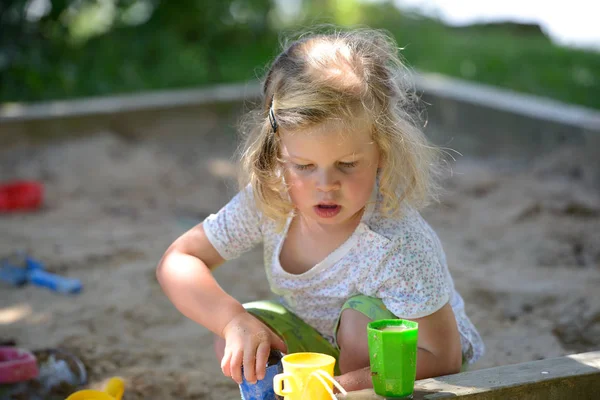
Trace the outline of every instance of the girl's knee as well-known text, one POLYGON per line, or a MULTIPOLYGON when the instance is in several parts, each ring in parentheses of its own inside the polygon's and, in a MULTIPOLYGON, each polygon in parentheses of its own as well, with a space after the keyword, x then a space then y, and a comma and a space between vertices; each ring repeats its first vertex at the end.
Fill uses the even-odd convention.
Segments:
POLYGON ((337 332, 337 343, 340 348, 347 347, 351 347, 367 339, 367 326, 371 319, 359 311, 352 309, 346 309, 342 311, 337 332))
POLYGON ((358 311, 353 309, 346 309, 341 313, 340 321, 337 333, 337 342, 340 349, 340 369, 343 373, 365 367, 369 365, 369 358, 367 334, 367 325, 371 320, 370 318, 358 311))

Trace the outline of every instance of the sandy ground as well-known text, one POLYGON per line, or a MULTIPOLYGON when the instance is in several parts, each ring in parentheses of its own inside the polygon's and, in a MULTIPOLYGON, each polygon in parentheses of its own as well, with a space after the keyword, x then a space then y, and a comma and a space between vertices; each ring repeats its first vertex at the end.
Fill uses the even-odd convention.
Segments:
MULTIPOLYGON (((126 399, 237 399, 237 386, 222 375, 212 350, 212 336, 208 331, 181 316, 166 299, 155 280, 154 269, 163 251, 179 234, 224 204, 235 190, 234 171, 229 161, 234 145, 232 138, 215 143, 213 139, 165 136, 134 140, 107 133, 83 138, 60 139, 47 143, 16 144, 0 150, 0 180, 35 178, 46 183, 47 199, 44 209, 32 214, 0 216, 0 257, 22 248, 45 262, 49 270, 83 280, 86 289, 79 295, 69 297, 31 286, 19 289, 0 286, 0 339, 14 338, 21 346, 33 349, 51 346, 63 346, 80 356, 90 370, 90 387, 100 387, 109 376, 120 375, 127 379, 126 399)), ((573 149, 566 149, 532 162, 526 170, 501 168, 494 162, 463 157, 453 165, 453 175, 446 183, 447 191, 440 204, 423 212, 442 238, 457 287, 466 301, 468 312, 486 342, 487 353, 474 369, 514 363, 600 349, 600 204, 598 183, 573 149)), ((215 274, 224 288, 242 301, 269 297, 259 249, 220 268, 215 274)))

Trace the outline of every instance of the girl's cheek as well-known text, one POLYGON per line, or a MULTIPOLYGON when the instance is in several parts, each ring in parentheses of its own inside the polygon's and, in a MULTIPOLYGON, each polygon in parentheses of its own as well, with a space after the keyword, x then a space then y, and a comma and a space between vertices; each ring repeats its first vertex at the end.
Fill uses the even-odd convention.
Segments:
POLYGON ((308 180, 305 178, 297 174, 292 172, 288 172, 285 177, 286 177, 286 182, 291 189, 296 190, 301 190, 307 186, 307 184, 308 180))
POLYGON ((356 177, 358 179, 349 179, 344 182, 347 189, 352 192, 357 193, 362 193, 364 192, 370 195, 374 184, 375 186, 375 178, 368 175, 369 174, 364 174, 364 176, 356 177))
POLYGON ((297 180, 297 176, 294 172, 289 169, 286 168, 284 171, 284 177, 287 184, 290 185, 295 181, 297 180))

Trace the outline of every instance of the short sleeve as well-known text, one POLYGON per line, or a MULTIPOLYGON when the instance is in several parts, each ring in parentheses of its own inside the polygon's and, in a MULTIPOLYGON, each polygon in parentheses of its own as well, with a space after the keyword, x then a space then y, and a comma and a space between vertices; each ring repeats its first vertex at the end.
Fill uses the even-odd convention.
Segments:
POLYGON ((380 259, 380 265, 371 270, 371 276, 366 278, 361 292, 367 295, 381 299, 387 309, 399 318, 419 318, 427 316, 437 311, 449 301, 452 291, 452 284, 448 276, 443 253, 435 241, 425 235, 413 233, 392 241, 386 255, 380 259))
POLYGON ((261 242, 263 238, 262 234, 259 214, 255 206, 249 186, 235 196, 220 210, 216 214, 212 214, 204 220, 203 225, 207 238, 223 258, 227 260, 233 259, 250 250, 261 242))

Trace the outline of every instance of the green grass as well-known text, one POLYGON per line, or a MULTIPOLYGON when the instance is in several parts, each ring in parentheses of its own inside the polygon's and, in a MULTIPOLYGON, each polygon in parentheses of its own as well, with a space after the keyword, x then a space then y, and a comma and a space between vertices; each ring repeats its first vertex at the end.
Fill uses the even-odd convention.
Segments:
POLYGON ((478 26, 459 28, 451 28, 431 19, 404 17, 400 19, 391 17, 393 10, 372 7, 366 14, 366 23, 378 21, 379 26, 391 32, 400 46, 405 48, 403 54, 408 64, 419 70, 438 73, 450 76, 559 100, 568 103, 575 103, 600 110, 600 53, 557 46, 539 32, 515 32, 517 27, 503 26, 489 28, 478 26))
MULTIPOLYGON (((262 76, 265 67, 278 51, 278 34, 242 35, 211 46, 182 38, 167 30, 146 29, 139 27, 116 30, 90 40, 82 47, 24 51, 18 63, 0 72, 0 101, 34 101, 137 92, 150 90, 195 87, 217 83, 246 81, 262 76)), ((594 108, 600 110, 600 53, 578 50, 555 45, 542 35, 530 32, 515 33, 510 27, 491 29, 483 27, 451 28, 431 19, 412 17, 400 13, 391 6, 361 4, 360 23, 375 28, 387 29, 396 39, 408 64, 417 70, 433 72, 594 108)))

